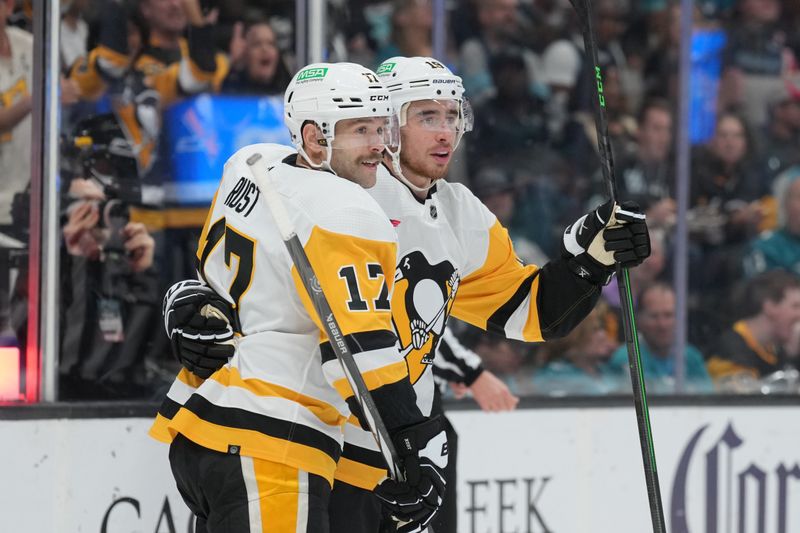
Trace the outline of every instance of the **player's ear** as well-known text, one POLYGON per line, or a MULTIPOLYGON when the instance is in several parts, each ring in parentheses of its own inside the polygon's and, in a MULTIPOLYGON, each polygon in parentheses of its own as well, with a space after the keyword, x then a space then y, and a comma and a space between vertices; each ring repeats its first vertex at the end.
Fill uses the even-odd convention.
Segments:
POLYGON ((320 141, 325 139, 316 123, 308 121, 301 127, 301 134, 303 141, 303 146, 306 153, 312 159, 314 163, 318 164, 325 160, 326 155, 324 142, 321 145, 320 141))

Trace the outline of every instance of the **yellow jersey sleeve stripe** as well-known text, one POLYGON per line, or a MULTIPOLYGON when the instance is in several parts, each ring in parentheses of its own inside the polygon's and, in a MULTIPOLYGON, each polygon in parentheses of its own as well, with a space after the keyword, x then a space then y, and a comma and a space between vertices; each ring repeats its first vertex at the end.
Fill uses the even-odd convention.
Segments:
MULTIPOLYGON (((372 391, 384 385, 394 383, 406 378, 408 374, 406 362, 403 360, 390 365, 362 373, 367 388, 372 391)), ((339 393, 343 399, 347 399, 354 394, 346 378, 342 378, 334 382, 333 386, 339 393)))
POLYGON ((195 389, 199 387, 203 383, 204 379, 197 376, 185 368, 181 368, 176 378, 188 386, 195 389))
MULTIPOLYGON (((304 248, 323 291, 344 335, 366 331, 392 330, 390 308, 375 305, 383 293, 391 296, 396 258, 396 243, 387 241, 376 241, 333 232, 314 226, 304 248), (378 264, 383 275, 376 276, 368 270, 370 264, 378 264)), ((327 336, 295 267, 292 267, 292 278, 301 301, 320 331, 321 341, 327 340, 327 336)))
POLYGON ((452 315, 483 329, 488 329, 490 318, 505 306, 507 318, 529 298, 530 310, 524 328, 526 338, 541 338, 535 302, 535 290, 538 286, 535 279, 538 268, 534 265, 523 265, 515 254, 507 230, 496 220, 489 232, 489 242, 485 262, 479 269, 468 275, 461 282, 457 297, 453 306, 452 315))

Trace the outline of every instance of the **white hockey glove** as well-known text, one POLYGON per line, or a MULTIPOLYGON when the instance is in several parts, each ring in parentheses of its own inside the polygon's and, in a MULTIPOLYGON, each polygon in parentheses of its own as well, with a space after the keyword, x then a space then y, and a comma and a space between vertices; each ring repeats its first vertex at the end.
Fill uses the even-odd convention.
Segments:
POLYGON ((206 379, 225 364, 235 351, 233 326, 234 316, 229 303, 201 281, 186 280, 174 284, 167 292, 164 298, 162 310, 166 332, 171 341, 173 354, 183 367, 199 377, 206 379))
POLYGON ((447 464, 448 456, 447 441, 442 418, 437 416, 392 433, 392 439, 396 446, 405 478, 403 482, 386 479, 375 488, 374 492, 389 513, 397 523, 397 532, 402 533, 417 533, 425 530, 434 517, 442 503, 446 485, 443 472, 447 464))
POLYGON ((650 255, 650 241, 645 216, 635 202, 625 202, 620 206, 608 201, 590 213, 580 218, 565 230, 561 248, 562 256, 575 274, 595 285, 606 285, 615 271, 615 262, 619 262, 623 267, 629 268, 638 265, 650 255))

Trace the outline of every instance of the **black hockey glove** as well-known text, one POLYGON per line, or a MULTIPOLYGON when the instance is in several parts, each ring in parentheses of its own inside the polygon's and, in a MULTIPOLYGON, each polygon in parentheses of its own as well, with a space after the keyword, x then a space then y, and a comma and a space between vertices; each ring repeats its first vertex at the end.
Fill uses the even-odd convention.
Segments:
POLYGON ((162 310, 166 332, 170 339, 173 353, 183 367, 199 377, 206 379, 225 364, 235 351, 233 330, 231 326, 235 318, 229 303, 201 281, 187 280, 174 284, 167 292, 164 298, 162 310))
POLYGON ((397 531, 401 533, 415 533, 424 531, 435 515, 442 503, 446 484, 443 472, 447 464, 448 456, 447 441, 442 418, 438 416, 391 433, 392 439, 397 449, 405 481, 385 480, 374 489, 376 495, 392 517, 397 521, 397 531))
POLYGON ((565 230, 561 248, 562 256, 575 274, 595 285, 606 285, 615 271, 615 262, 619 262, 623 267, 629 268, 638 265, 650 255, 650 240, 645 216, 635 202, 624 202, 620 207, 609 201, 580 218, 565 230))

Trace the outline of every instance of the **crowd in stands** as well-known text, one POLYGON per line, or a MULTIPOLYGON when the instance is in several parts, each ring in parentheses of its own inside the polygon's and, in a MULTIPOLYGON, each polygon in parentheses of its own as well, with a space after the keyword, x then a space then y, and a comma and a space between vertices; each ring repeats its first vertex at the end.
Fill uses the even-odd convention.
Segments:
MULTIPOLYGON (((645 377, 655 393, 675 391, 674 333, 677 315, 673 275, 676 215, 675 149, 679 136, 690 141, 688 345, 684 354, 685 392, 758 392, 764 378, 800 365, 800 21, 799 3, 788 0, 701 0, 693 11, 690 128, 678 136, 680 6, 666 0, 595 0, 605 103, 620 199, 636 201, 648 214, 653 254, 631 277, 645 377)), ((212 95, 281 96, 294 71, 294 1, 108 0, 62 0, 60 89, 62 142, 60 214, 62 219, 60 381, 62 398, 155 397, 176 372, 160 324, 160 296, 173 281, 193 276, 194 250, 204 218, 202 209, 187 209, 168 194, 176 147, 167 143, 163 113, 173 104, 212 95)), ((593 85, 583 48, 580 23, 567 0, 462 0, 448 4, 445 64, 462 77, 475 117, 475 127, 460 147, 448 178, 468 185, 506 227, 521 260, 538 265, 559 254, 562 228, 608 196, 600 171, 593 111, 593 85)), ((0 342, 25 344, 25 260, 12 262, 7 240, 26 242, 32 79, 31 1, 0 0, 0 228, 3 259, 0 271, 0 342)), ((455 325, 456 332, 516 394, 605 394, 629 390, 627 354, 618 317, 620 303, 615 278, 594 313, 566 339, 545 345, 520 344, 455 325)), ((355 61, 373 68, 394 55, 433 55, 433 2, 429 0, 363 0, 328 3, 327 59, 355 61)))

